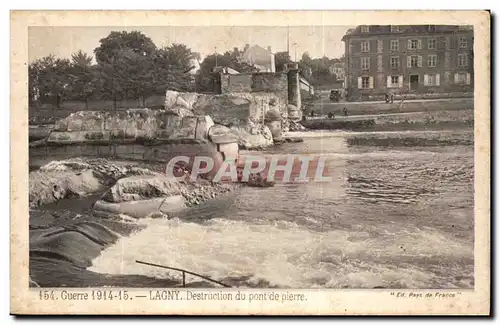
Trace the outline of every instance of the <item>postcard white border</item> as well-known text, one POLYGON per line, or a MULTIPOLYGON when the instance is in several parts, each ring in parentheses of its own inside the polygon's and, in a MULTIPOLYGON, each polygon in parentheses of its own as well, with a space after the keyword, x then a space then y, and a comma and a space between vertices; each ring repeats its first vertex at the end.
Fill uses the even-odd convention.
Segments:
MULTIPOLYGON (((374 314, 382 315, 488 314, 490 302, 490 92, 490 17, 487 11, 178 11, 174 12, 152 11, 19 11, 11 13, 11 209, 11 312, 25 314, 171 314, 183 315, 202 314, 208 315, 249 314, 313 315, 374 314), (38 291, 28 288, 28 150, 27 72, 28 26, 201 26, 234 26, 340 25, 380 24, 381 20, 386 24, 465 24, 474 25, 475 114, 475 290, 435 290, 440 292, 458 292, 458 298, 445 300, 398 298, 390 294, 392 290, 287 290, 307 293, 307 302, 269 303, 248 304, 235 301, 205 301, 196 303, 185 301, 143 301, 94 301, 78 302, 38 300, 38 291)), ((408 292, 433 292, 434 290, 404 290, 408 292)), ((261 293, 270 290, 248 290, 261 293)))

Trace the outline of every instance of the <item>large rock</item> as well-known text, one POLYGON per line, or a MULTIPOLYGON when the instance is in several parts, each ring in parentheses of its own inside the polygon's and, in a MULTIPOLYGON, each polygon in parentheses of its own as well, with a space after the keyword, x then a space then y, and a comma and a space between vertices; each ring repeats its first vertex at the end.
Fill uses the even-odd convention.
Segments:
POLYGON ((267 126, 250 122, 244 126, 237 126, 231 127, 231 131, 238 139, 238 144, 240 148, 252 150, 258 150, 263 149, 273 144, 273 137, 271 132, 267 126))
POLYGON ((279 112, 275 110, 271 110, 266 113, 265 120, 265 124, 269 129, 271 132, 274 141, 278 141, 281 140, 283 127, 282 126, 282 118, 279 112))
POLYGON ((156 174, 149 176, 135 176, 119 179, 115 185, 108 190, 104 195, 102 199, 108 202, 116 203, 149 199, 156 197, 162 197, 180 195, 182 192, 183 185, 175 179, 161 174, 156 174))
POLYGON ((133 166, 121 165, 103 159, 87 160, 76 158, 65 160, 51 162, 43 166, 38 170, 30 172, 29 177, 29 203, 30 207, 36 207, 70 197, 81 197, 103 191, 113 182, 122 177, 129 175, 144 175, 153 174, 153 172, 146 169, 133 166))
POLYGON ((196 93, 181 93, 171 90, 167 90, 165 97, 165 107, 170 111, 177 115, 182 117, 187 116, 193 116, 193 107, 197 100, 200 94, 196 93))
POLYGON ((102 215, 103 213, 117 215, 126 215, 135 218, 144 218, 158 216, 165 216, 173 212, 177 212, 185 208, 186 206, 185 198, 181 195, 173 196, 132 201, 116 203, 112 203, 102 200, 96 202, 93 207, 93 214, 102 215))
MULTIPOLYGON (((141 216, 147 215, 146 211, 150 212, 154 210, 163 212, 168 214, 169 211, 177 210, 183 207, 183 202, 187 206, 195 205, 208 200, 212 199, 220 194, 230 191, 236 185, 232 184, 217 184, 201 178, 191 183, 188 172, 185 180, 179 180, 157 173, 152 175, 126 177, 119 180, 102 196, 99 204, 94 207, 111 212, 118 209, 118 205, 111 205, 124 203, 141 202, 136 205, 142 209, 141 216), (186 201, 179 199, 180 194, 186 201)), ((120 209, 121 213, 126 213, 125 209, 133 209, 133 204, 129 205, 123 204, 120 209)))
POLYGON ((208 136, 210 140, 214 143, 218 144, 233 143, 238 141, 238 138, 232 133, 231 129, 222 125, 215 125, 209 129, 208 136))
POLYGON ((57 171, 47 171, 39 170, 30 172, 29 179, 29 201, 30 207, 36 207, 41 205, 51 203, 69 197, 82 196, 105 189, 105 183, 101 177, 100 179, 93 170, 85 170, 78 172, 65 170, 57 171))

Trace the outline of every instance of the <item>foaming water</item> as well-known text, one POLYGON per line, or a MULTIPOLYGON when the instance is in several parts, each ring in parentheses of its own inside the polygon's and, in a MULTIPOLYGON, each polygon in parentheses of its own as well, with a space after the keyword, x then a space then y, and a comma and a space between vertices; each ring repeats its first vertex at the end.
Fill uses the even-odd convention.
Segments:
MULTIPOLYGON (((235 286, 248 287, 283 287, 306 288, 322 287, 339 288, 470 288, 474 286, 474 273, 473 160, 473 145, 428 145, 424 147, 404 146, 404 142, 398 142, 396 146, 377 147, 377 141, 365 142, 360 145, 348 145, 347 136, 331 137, 312 137, 301 143, 287 144, 260 154, 277 155, 298 153, 326 155, 332 181, 328 183, 279 184, 271 188, 244 188, 237 192, 190 209, 172 219, 145 219, 138 222, 148 226, 138 233, 122 238, 94 260, 91 270, 102 273, 119 274, 138 274, 166 278, 180 279, 180 273, 134 263, 139 260, 181 268, 206 275, 235 286)), ((440 138, 470 138, 471 132, 467 130, 462 133, 425 133, 409 136, 426 140, 440 138)), ((406 137, 410 135, 401 133, 395 137, 406 137)))
MULTIPOLYGON (((186 222, 176 219, 153 219, 141 221, 147 224, 148 228, 130 237, 121 239, 94 261, 93 271, 116 274, 142 274, 156 277, 180 279, 179 273, 135 263, 137 259, 190 270, 209 276, 215 279, 234 283, 235 279, 245 279, 239 286, 252 286, 264 283, 268 286, 303 288, 308 287, 412 287, 431 287, 436 274, 427 274, 421 266, 398 264, 393 261, 402 256, 406 261, 444 259, 443 270, 447 262, 452 264, 471 254, 471 247, 437 232, 420 231, 412 234, 386 232, 375 238, 366 232, 354 232, 339 230, 316 232, 287 221, 255 222, 236 220, 213 219, 201 224, 186 222), (437 256, 435 246, 445 247, 437 256)), ((444 279, 451 286, 459 286, 458 282, 452 275, 444 279)))

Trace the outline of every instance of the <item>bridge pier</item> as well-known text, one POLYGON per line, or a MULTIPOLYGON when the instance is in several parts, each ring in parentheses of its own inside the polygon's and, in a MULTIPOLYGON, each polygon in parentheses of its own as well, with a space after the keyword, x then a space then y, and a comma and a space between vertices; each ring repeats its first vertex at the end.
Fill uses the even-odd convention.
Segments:
POLYGON ((298 64, 296 63, 287 63, 288 85, 288 98, 289 104, 293 105, 297 107, 297 109, 301 110, 301 103, 300 82, 300 78, 298 64))

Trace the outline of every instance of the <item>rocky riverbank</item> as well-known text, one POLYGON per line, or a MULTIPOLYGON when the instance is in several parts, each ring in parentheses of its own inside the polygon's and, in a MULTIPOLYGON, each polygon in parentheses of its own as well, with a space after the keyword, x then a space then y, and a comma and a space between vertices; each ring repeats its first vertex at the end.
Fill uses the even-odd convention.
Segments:
MULTIPOLYGON (((77 158, 62 161, 52 162, 30 173, 29 185, 30 219, 30 286, 124 286, 175 286, 179 284, 172 281, 139 276, 110 276, 87 271, 93 259, 97 257, 101 251, 119 239, 141 229, 140 218, 170 218, 175 213, 191 206, 200 204, 237 188, 239 184, 225 183, 215 183, 202 179, 192 182, 188 179, 179 181, 165 176, 161 173, 164 166, 157 164, 123 162, 104 159, 88 159, 77 158)), ((185 173, 189 176, 188 171, 177 170, 185 173)))

